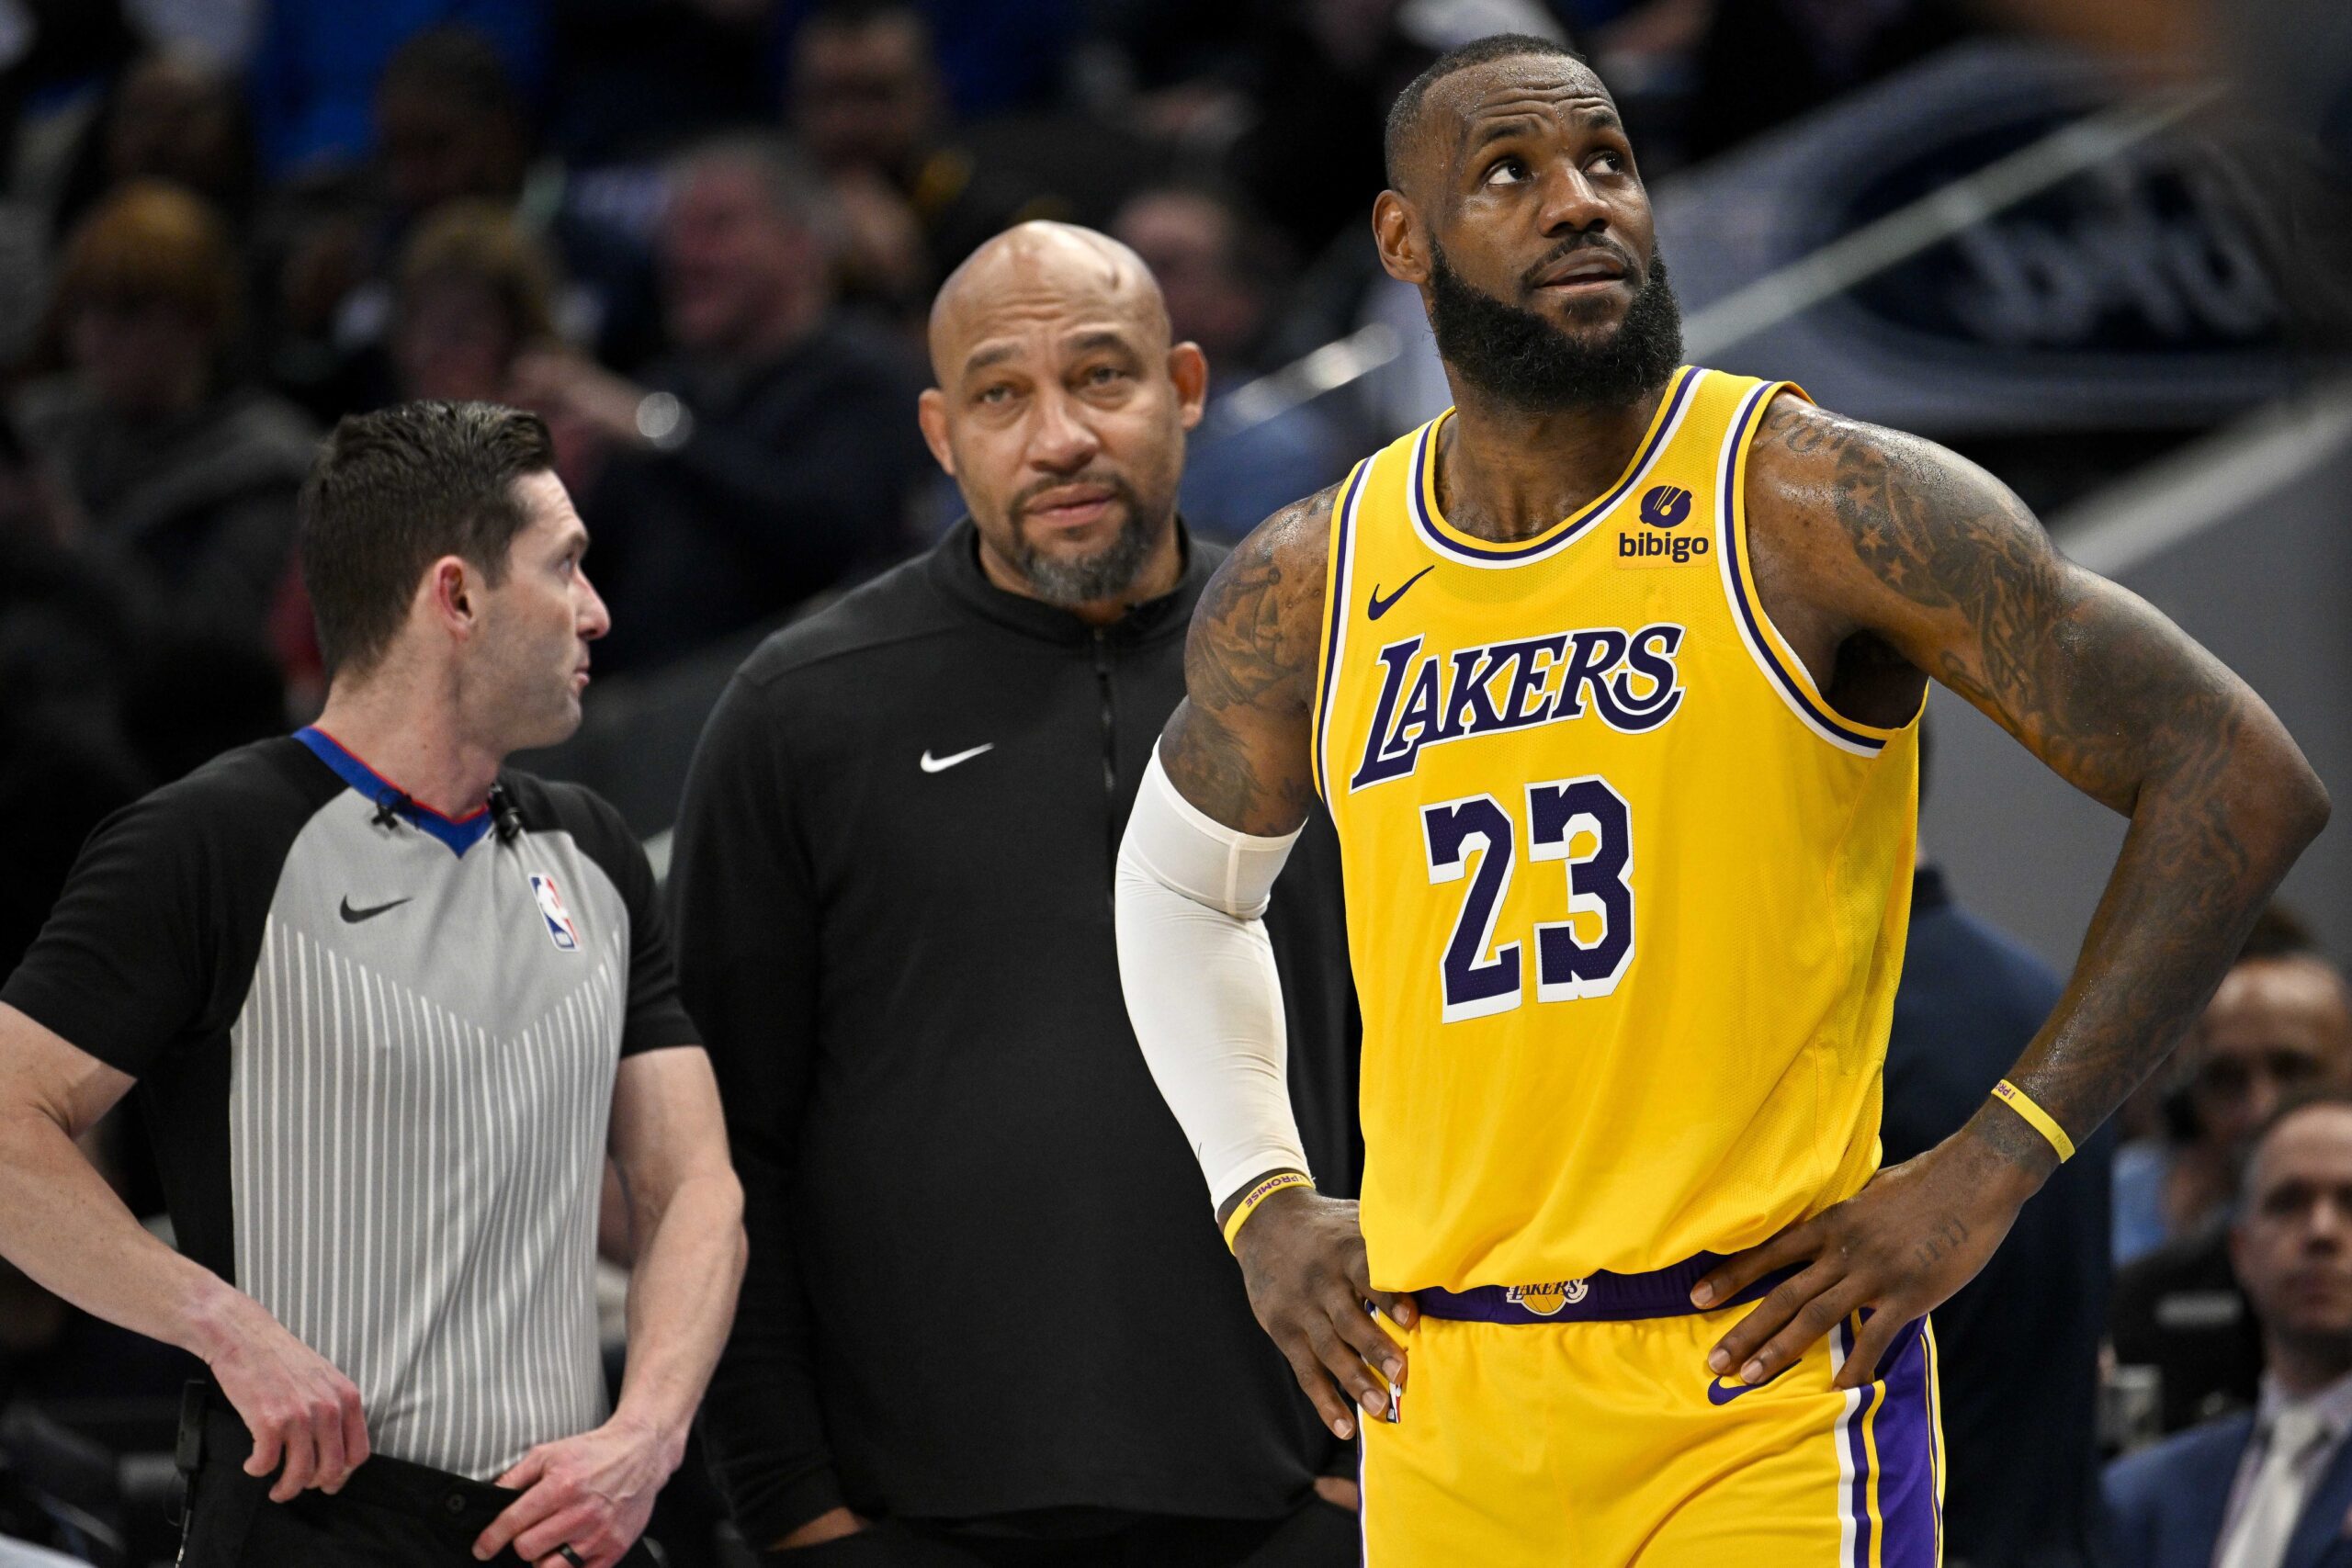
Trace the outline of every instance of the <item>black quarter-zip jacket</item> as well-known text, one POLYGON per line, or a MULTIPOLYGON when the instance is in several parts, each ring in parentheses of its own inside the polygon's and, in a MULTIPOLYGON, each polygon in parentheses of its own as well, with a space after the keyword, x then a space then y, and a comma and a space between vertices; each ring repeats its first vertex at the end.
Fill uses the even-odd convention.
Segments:
MULTIPOLYGON (((1182 695, 1185 628, 1222 549, 1191 540, 1181 587, 1103 629, 987 581, 968 520, 932 550, 772 637, 742 666, 708 722, 687 786, 673 864, 682 993, 716 1064, 746 1201, 751 1257, 736 1325, 704 1408, 714 1461, 746 1537, 764 1546, 837 1503, 880 1515, 965 1521, 1069 1509, 1236 1518, 1271 1517, 1297 1506, 1333 1452, 1281 1357, 1255 1323, 1187 1144, 1150 1079, 1125 1012, 1114 948, 1113 875, 1118 844, 1158 735, 1182 695)), ((1318 810, 1278 886, 1268 919, 1284 984, 1294 1094, 1324 1190, 1351 1193, 1362 1161, 1354 1112, 1359 1023, 1346 959, 1336 839, 1318 810)))

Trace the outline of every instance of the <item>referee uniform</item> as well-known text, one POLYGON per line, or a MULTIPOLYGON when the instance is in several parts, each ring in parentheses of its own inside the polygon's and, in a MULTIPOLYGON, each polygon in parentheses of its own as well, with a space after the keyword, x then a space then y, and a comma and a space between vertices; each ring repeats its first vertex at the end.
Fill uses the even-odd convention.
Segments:
POLYGON ((536 1445, 593 1429, 607 1416, 592 1281, 607 1121, 619 1056, 698 1042, 679 1005, 649 866, 616 812, 583 789, 503 773, 488 808, 455 821, 415 805, 322 732, 313 729, 238 749, 117 815, 95 834, 40 938, 0 993, 0 999, 151 1089, 145 1099, 178 1247, 257 1301, 358 1387, 373 1453, 339 1492, 266 1502, 269 1480, 242 1473, 251 1439, 217 1394, 183 1427, 182 1462, 193 1473, 184 1563, 471 1562, 470 1541, 516 1494, 488 1484, 536 1445))
MULTIPOLYGON (((741 670, 710 720, 688 783, 673 865, 682 984, 717 1070, 745 1200, 750 1257, 734 1331, 704 1408, 715 1463, 746 1540, 764 1548, 837 1506, 883 1521, 872 1535, 776 1555, 778 1563, 1354 1562, 1353 1517, 1314 1498, 1316 1474, 1355 1472, 1255 1321, 1182 1135, 1151 1082, 1126 1017, 1115 957, 1111 887, 1116 849, 1159 731, 1182 694, 1185 628, 1223 548, 1192 540, 1178 588, 1103 627, 988 581, 968 520, 933 549, 768 639, 741 670)), ((1353 1191, 1356 1011, 1340 926, 1336 844, 1323 818, 1311 822, 1269 916, 1290 1024, 1289 1068, 1306 1144, 1327 1191, 1353 1191)))

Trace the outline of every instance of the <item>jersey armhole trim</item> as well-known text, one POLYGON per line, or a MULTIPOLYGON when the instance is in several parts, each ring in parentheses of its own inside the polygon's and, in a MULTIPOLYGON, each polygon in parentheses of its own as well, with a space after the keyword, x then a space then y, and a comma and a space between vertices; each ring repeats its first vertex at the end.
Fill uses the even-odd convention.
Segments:
POLYGON ((1332 799, 1325 754, 1329 723, 1345 649, 1349 570, 1351 560, 1354 529, 1363 495, 1376 457, 1361 459, 1347 478, 1332 513, 1323 609, 1325 623, 1317 673, 1317 698, 1311 720, 1310 745, 1316 787, 1328 807, 1332 799))
POLYGON ((1717 466, 1719 569, 1739 638, 1791 713, 1821 740, 1850 754, 1872 759, 1910 726, 1883 728, 1838 715, 1820 694, 1808 670, 1767 615, 1754 580, 1748 551, 1744 485, 1752 437, 1770 400, 1784 389, 1810 401, 1809 396, 1794 383, 1767 381, 1752 389, 1733 417, 1717 466))

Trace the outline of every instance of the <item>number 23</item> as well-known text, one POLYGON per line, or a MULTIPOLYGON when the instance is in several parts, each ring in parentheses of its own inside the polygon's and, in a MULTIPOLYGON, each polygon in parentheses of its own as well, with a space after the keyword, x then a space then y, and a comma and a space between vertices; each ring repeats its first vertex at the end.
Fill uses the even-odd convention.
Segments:
MULTIPOLYGON (((1539 1003, 1602 996, 1613 991, 1630 964, 1634 946, 1630 810, 1603 778, 1585 777, 1528 784, 1525 791, 1530 859, 1565 862, 1567 873, 1569 913, 1599 916, 1601 935, 1589 946, 1578 940, 1572 920, 1534 923, 1536 997, 1539 1003), (1584 833, 1594 839, 1589 853, 1571 857, 1570 847, 1584 833)), ((1475 853, 1478 863, 1441 962, 1443 1021, 1451 1022, 1510 1010, 1523 1002, 1522 948, 1518 940, 1494 946, 1495 925, 1512 877, 1517 829, 1510 812, 1489 794, 1427 806, 1421 812, 1431 884, 1463 880, 1475 853)))

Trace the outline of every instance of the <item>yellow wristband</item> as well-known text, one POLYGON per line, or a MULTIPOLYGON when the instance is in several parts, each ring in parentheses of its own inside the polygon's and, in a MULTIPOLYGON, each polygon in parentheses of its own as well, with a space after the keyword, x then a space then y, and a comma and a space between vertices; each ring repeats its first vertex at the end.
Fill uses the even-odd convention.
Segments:
POLYGON ((1291 1187, 1313 1187, 1311 1178, 1293 1170, 1268 1177, 1256 1184, 1245 1194, 1227 1217, 1223 1227, 1224 1237, 1229 1249, 1234 1247, 1238 1230, 1256 1208, 1275 1192, 1291 1187))
POLYGON ((1995 1088, 1992 1094, 2007 1105, 2038 1132, 2053 1146, 2063 1162, 2072 1158, 2075 1152, 2075 1145, 2060 1123, 2022 1090, 2005 1077, 1995 1088))

